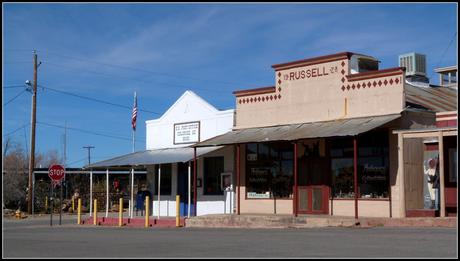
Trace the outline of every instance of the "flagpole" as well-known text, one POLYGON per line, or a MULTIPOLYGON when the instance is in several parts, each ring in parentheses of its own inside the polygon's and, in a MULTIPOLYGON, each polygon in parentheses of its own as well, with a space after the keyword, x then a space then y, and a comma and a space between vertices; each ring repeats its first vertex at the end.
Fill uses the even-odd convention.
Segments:
MULTIPOLYGON (((134 103, 132 119, 132 142, 133 154, 135 151, 135 133, 137 118, 137 96, 135 91, 134 93, 134 103)), ((129 215, 132 219, 133 215, 134 205, 134 169, 132 166, 131 173, 131 195, 130 206, 129 211, 130 211, 129 215)))
POLYGON ((132 134, 132 145, 133 149, 132 151, 134 154, 135 150, 135 132, 133 129, 132 134))
MULTIPOLYGON (((133 151, 132 151, 134 154, 135 150, 135 128, 133 128, 132 135, 132 141, 133 151)), ((136 92, 134 92, 134 105, 136 108, 136 119, 137 117, 137 99, 136 95, 137 96, 136 92)), ((137 119, 136 120, 137 122, 137 119)))

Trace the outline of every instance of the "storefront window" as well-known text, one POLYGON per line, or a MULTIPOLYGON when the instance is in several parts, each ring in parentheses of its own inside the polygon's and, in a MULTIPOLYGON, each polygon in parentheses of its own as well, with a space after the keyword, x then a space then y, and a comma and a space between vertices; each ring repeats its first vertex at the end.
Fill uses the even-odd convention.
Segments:
POLYGON ((334 198, 353 198, 354 196, 353 163, 353 158, 337 158, 335 159, 331 159, 332 181, 333 186, 332 187, 333 194, 334 198))
POLYGON ((203 172, 204 180, 204 195, 223 195, 223 191, 221 189, 221 175, 224 171, 224 157, 208 157, 204 159, 204 174, 203 172))
MULTIPOLYGON (((171 195, 172 193, 172 182, 171 178, 172 172, 172 165, 170 164, 162 164, 161 167, 160 194, 163 195, 171 195)), ((158 194, 158 187, 159 169, 159 165, 155 165, 155 178, 156 182, 155 187, 155 194, 158 194)))
MULTIPOLYGON (((358 137, 358 197, 363 198, 387 198, 389 182, 388 135, 385 131, 374 131, 358 137)), ((350 137, 332 140, 330 153, 331 159, 332 183, 332 193, 334 198, 354 198, 354 184, 353 141, 350 137)))
POLYGON ((246 163, 247 169, 247 198, 292 198, 293 174, 293 146, 288 143, 262 143, 260 144, 250 144, 246 145, 247 157, 246 163))

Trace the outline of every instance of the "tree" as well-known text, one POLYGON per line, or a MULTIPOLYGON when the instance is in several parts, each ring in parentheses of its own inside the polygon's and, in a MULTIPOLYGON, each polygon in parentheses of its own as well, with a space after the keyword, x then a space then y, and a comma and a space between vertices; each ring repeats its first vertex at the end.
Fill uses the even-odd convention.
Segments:
POLYGON ((28 185, 28 166, 27 155, 26 153, 20 144, 13 142, 8 138, 4 145, 3 166, 3 203, 6 208, 11 208, 15 209, 26 205, 26 192, 28 185))
MULTIPOLYGON (((12 209, 18 209, 16 208, 26 209, 27 205, 28 181, 28 155, 20 143, 14 142, 8 136, 3 145, 3 169, 2 173, 3 177, 3 201, 4 207, 12 209)), ((35 167, 47 168, 53 164, 60 164, 62 160, 56 150, 52 150, 45 153, 36 153, 35 167)), ((37 199, 43 198, 48 194, 46 194, 49 189, 49 182, 42 182, 46 188, 41 188, 36 186, 35 197, 37 199)))

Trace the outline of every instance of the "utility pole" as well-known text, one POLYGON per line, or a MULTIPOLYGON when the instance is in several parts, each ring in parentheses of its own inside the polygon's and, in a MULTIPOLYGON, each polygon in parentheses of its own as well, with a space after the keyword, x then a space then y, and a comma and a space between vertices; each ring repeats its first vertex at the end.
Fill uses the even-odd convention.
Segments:
POLYGON ((32 107, 31 130, 31 144, 30 148, 29 167, 28 191, 28 214, 31 215, 32 213, 32 181, 33 172, 35 161, 35 138, 36 116, 36 106, 37 84, 37 55, 35 49, 33 57, 34 68, 33 90, 32 103, 32 107))
POLYGON ((88 166, 89 166, 91 161, 90 160, 90 151, 93 147, 94 148, 96 147, 92 146, 88 145, 90 146, 85 146, 82 148, 87 148, 88 150, 88 166))

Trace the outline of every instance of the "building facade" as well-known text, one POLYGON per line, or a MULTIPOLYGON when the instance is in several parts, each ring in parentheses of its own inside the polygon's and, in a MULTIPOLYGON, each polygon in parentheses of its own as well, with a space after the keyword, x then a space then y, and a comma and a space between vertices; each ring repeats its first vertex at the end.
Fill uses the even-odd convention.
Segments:
MULTIPOLYGON (((146 149, 155 151, 179 148, 186 148, 195 143, 226 133, 233 128, 234 109, 220 111, 190 90, 186 91, 160 118, 146 121, 146 149)), ((225 147, 205 154, 197 159, 197 207, 197 215, 232 213, 233 204, 232 184, 234 164, 234 153, 232 147, 225 147), (225 185, 222 179, 227 179, 225 185)), ((176 195, 180 195, 181 203, 181 215, 188 215, 189 177, 193 169, 193 161, 185 162, 172 162, 164 164, 157 164, 147 165, 147 177, 148 189, 154 194, 153 213, 158 213, 162 216, 175 216, 176 206, 176 195), (161 179, 158 183, 160 167, 161 169, 161 179)), ((191 187, 191 215, 194 215, 194 191, 191 187)))
POLYGON ((256 89, 236 91, 236 123, 232 132, 198 143, 197 147, 233 145, 237 152, 237 213, 292 214, 324 214, 341 216, 392 217, 406 217, 404 193, 405 185, 398 160, 398 137, 391 132, 397 129, 409 129, 436 126, 436 111, 415 106, 407 101, 412 90, 406 81, 405 68, 401 67, 379 70, 377 59, 366 55, 346 52, 274 65, 275 85, 256 89))

